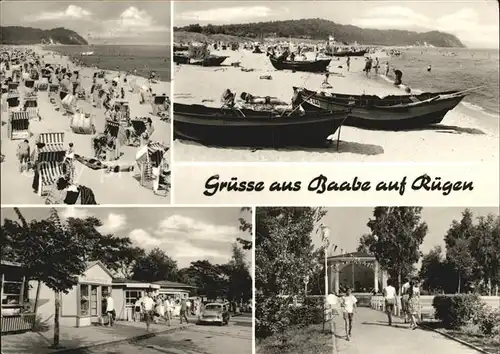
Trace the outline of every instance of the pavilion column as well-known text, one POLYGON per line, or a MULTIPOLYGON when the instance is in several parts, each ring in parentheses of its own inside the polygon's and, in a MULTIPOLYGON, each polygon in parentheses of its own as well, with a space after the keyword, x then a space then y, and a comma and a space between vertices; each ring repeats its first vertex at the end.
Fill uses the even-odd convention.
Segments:
POLYGON ((333 279, 335 275, 334 270, 334 266, 330 265, 329 264, 328 271, 328 294, 334 290, 334 279, 333 279))
POLYGON ((334 268, 335 274, 335 293, 338 294, 339 292, 340 285, 339 278, 339 268, 338 264, 335 264, 334 268))
POLYGON ((377 294, 379 291, 379 265, 378 261, 375 260, 374 265, 374 289, 377 294))

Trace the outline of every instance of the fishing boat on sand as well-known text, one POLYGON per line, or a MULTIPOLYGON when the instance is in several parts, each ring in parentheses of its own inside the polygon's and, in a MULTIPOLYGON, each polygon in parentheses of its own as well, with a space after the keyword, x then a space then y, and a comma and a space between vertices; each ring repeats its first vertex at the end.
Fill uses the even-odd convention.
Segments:
POLYGON ((320 92, 294 87, 294 92, 299 95, 299 101, 306 112, 312 112, 320 110, 329 110, 351 107, 351 111, 345 125, 368 129, 389 130, 402 130, 419 128, 440 123, 446 114, 457 105, 466 95, 469 90, 459 91, 429 92, 416 95, 394 95, 383 97, 372 95, 355 95, 320 92))
POLYGON ((219 56, 210 54, 207 44, 195 45, 194 44, 189 46, 189 52, 174 52, 173 62, 177 64, 186 64, 204 66, 208 67, 219 66, 230 56, 219 56))
POLYGON ((324 146, 328 137, 336 132, 346 119, 349 113, 349 109, 342 108, 337 110, 308 113, 304 114, 295 109, 287 113, 268 110, 263 111, 244 108, 224 108, 208 107, 203 105, 174 103, 174 138, 190 140, 206 145, 227 146, 274 147, 307 146, 324 146))
POLYGON ((322 59, 310 61, 306 60, 302 61, 296 61, 284 60, 271 55, 269 56, 271 63, 275 69, 280 70, 287 70, 307 72, 313 72, 317 73, 326 72, 327 68, 331 61, 331 59, 322 59))
POLYGON ((343 51, 331 52, 327 52, 324 54, 329 55, 336 57, 360 57, 364 56, 367 52, 367 50, 345 50, 343 51))

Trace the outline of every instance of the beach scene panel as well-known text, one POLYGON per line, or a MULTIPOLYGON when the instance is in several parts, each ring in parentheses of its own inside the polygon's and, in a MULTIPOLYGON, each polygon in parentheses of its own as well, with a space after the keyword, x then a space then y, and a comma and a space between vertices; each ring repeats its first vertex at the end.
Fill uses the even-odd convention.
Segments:
POLYGON ((159 204, 170 203, 170 80, 170 6, 163 3, 121 2, 32 2, 28 8, 21 2, 2 3, 1 62, 2 84, 2 204, 159 204))
POLYGON ((497 161, 499 157, 499 72, 497 2, 426 2, 424 7, 419 3, 404 1, 396 5, 384 2, 317 2, 312 5, 302 2, 283 2, 268 3, 214 1, 202 3, 175 2, 173 19, 174 135, 174 156, 176 161, 208 161, 289 162, 299 161, 318 162, 464 162, 497 161))

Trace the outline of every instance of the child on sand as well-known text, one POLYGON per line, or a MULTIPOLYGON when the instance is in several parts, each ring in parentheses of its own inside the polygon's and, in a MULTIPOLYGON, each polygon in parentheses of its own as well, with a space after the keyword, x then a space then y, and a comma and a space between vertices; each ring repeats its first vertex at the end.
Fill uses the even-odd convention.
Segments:
POLYGON ((346 332, 346 338, 349 342, 352 332, 352 324, 357 301, 356 297, 352 293, 350 288, 348 288, 345 295, 342 298, 342 302, 343 316, 346 332))

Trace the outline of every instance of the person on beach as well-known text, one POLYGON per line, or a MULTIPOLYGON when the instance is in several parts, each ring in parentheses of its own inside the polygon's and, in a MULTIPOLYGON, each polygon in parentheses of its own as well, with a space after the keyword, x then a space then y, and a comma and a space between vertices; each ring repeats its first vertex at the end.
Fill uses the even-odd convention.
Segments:
POLYGON ((408 312, 410 316, 410 328, 414 330, 418 327, 418 323, 417 319, 420 308, 420 291, 417 280, 412 280, 414 281, 410 281, 408 291, 409 296, 408 303, 408 312))
POLYGON ((385 65, 385 76, 388 76, 389 74, 390 67, 389 62, 386 62, 385 65))
POLYGON ((180 324, 183 324, 183 319, 187 325, 189 322, 187 317, 188 305, 186 299, 182 298, 180 304, 180 324))
POLYGON ((430 63, 427 68, 427 72, 431 72, 431 68, 432 70, 430 63))
POLYGON ((45 145, 44 143, 37 141, 35 144, 35 149, 34 149, 30 158, 31 162, 33 165, 34 172, 32 184, 32 188, 34 193, 38 193, 39 181, 39 177, 40 163, 38 160, 39 150, 43 148, 45 145))
POLYGON ((346 60, 347 71, 350 71, 350 57, 348 56, 346 60))
POLYGON ((392 316, 396 302, 397 298, 397 294, 396 290, 393 285, 392 279, 389 279, 388 284, 384 289, 383 292, 385 304, 385 309, 387 314, 389 327, 390 326, 392 326, 392 316))
POLYGON ((142 302, 142 307, 146 324, 146 328, 147 332, 149 332, 150 326, 153 319, 154 314, 154 310, 155 304, 150 292, 147 292, 142 302))
POLYGON ((19 169, 20 172, 27 172, 29 167, 30 155, 30 147, 29 142, 26 138, 25 140, 18 144, 17 151, 17 156, 19 160, 20 164, 19 169))
POLYGON ((108 324, 111 328, 113 326, 114 320, 115 309, 114 308, 114 302, 110 294, 108 296, 106 299, 106 313, 108 317, 108 324))
POLYGON ((372 61, 370 57, 366 57, 365 68, 364 67, 365 74, 368 78, 370 76, 372 65, 372 61))
POLYGON ((395 69, 394 72, 395 76, 394 85, 397 86, 398 86, 402 84, 402 78, 403 74, 401 70, 397 69, 395 69))
POLYGON ((375 75, 379 76, 378 75, 379 64, 379 60, 377 56, 375 59, 375 63, 374 67, 375 71, 375 75))
POLYGON ((329 74, 328 72, 325 74, 325 78, 323 82, 322 83, 321 87, 324 88, 331 88, 333 87, 329 84, 328 79, 329 81, 329 74))
POLYGON ((407 279, 405 279, 405 283, 403 284, 402 289, 401 296, 402 294, 401 302, 401 306, 404 317, 404 323, 407 323, 408 321, 409 314, 408 309, 409 291, 410 285, 410 281, 407 279))
POLYGON ((357 301, 356 297, 352 293, 351 289, 348 288, 345 295, 342 298, 342 302, 343 316, 346 333, 346 340, 349 341, 352 334, 352 324, 354 316, 354 312, 356 307, 357 301))

